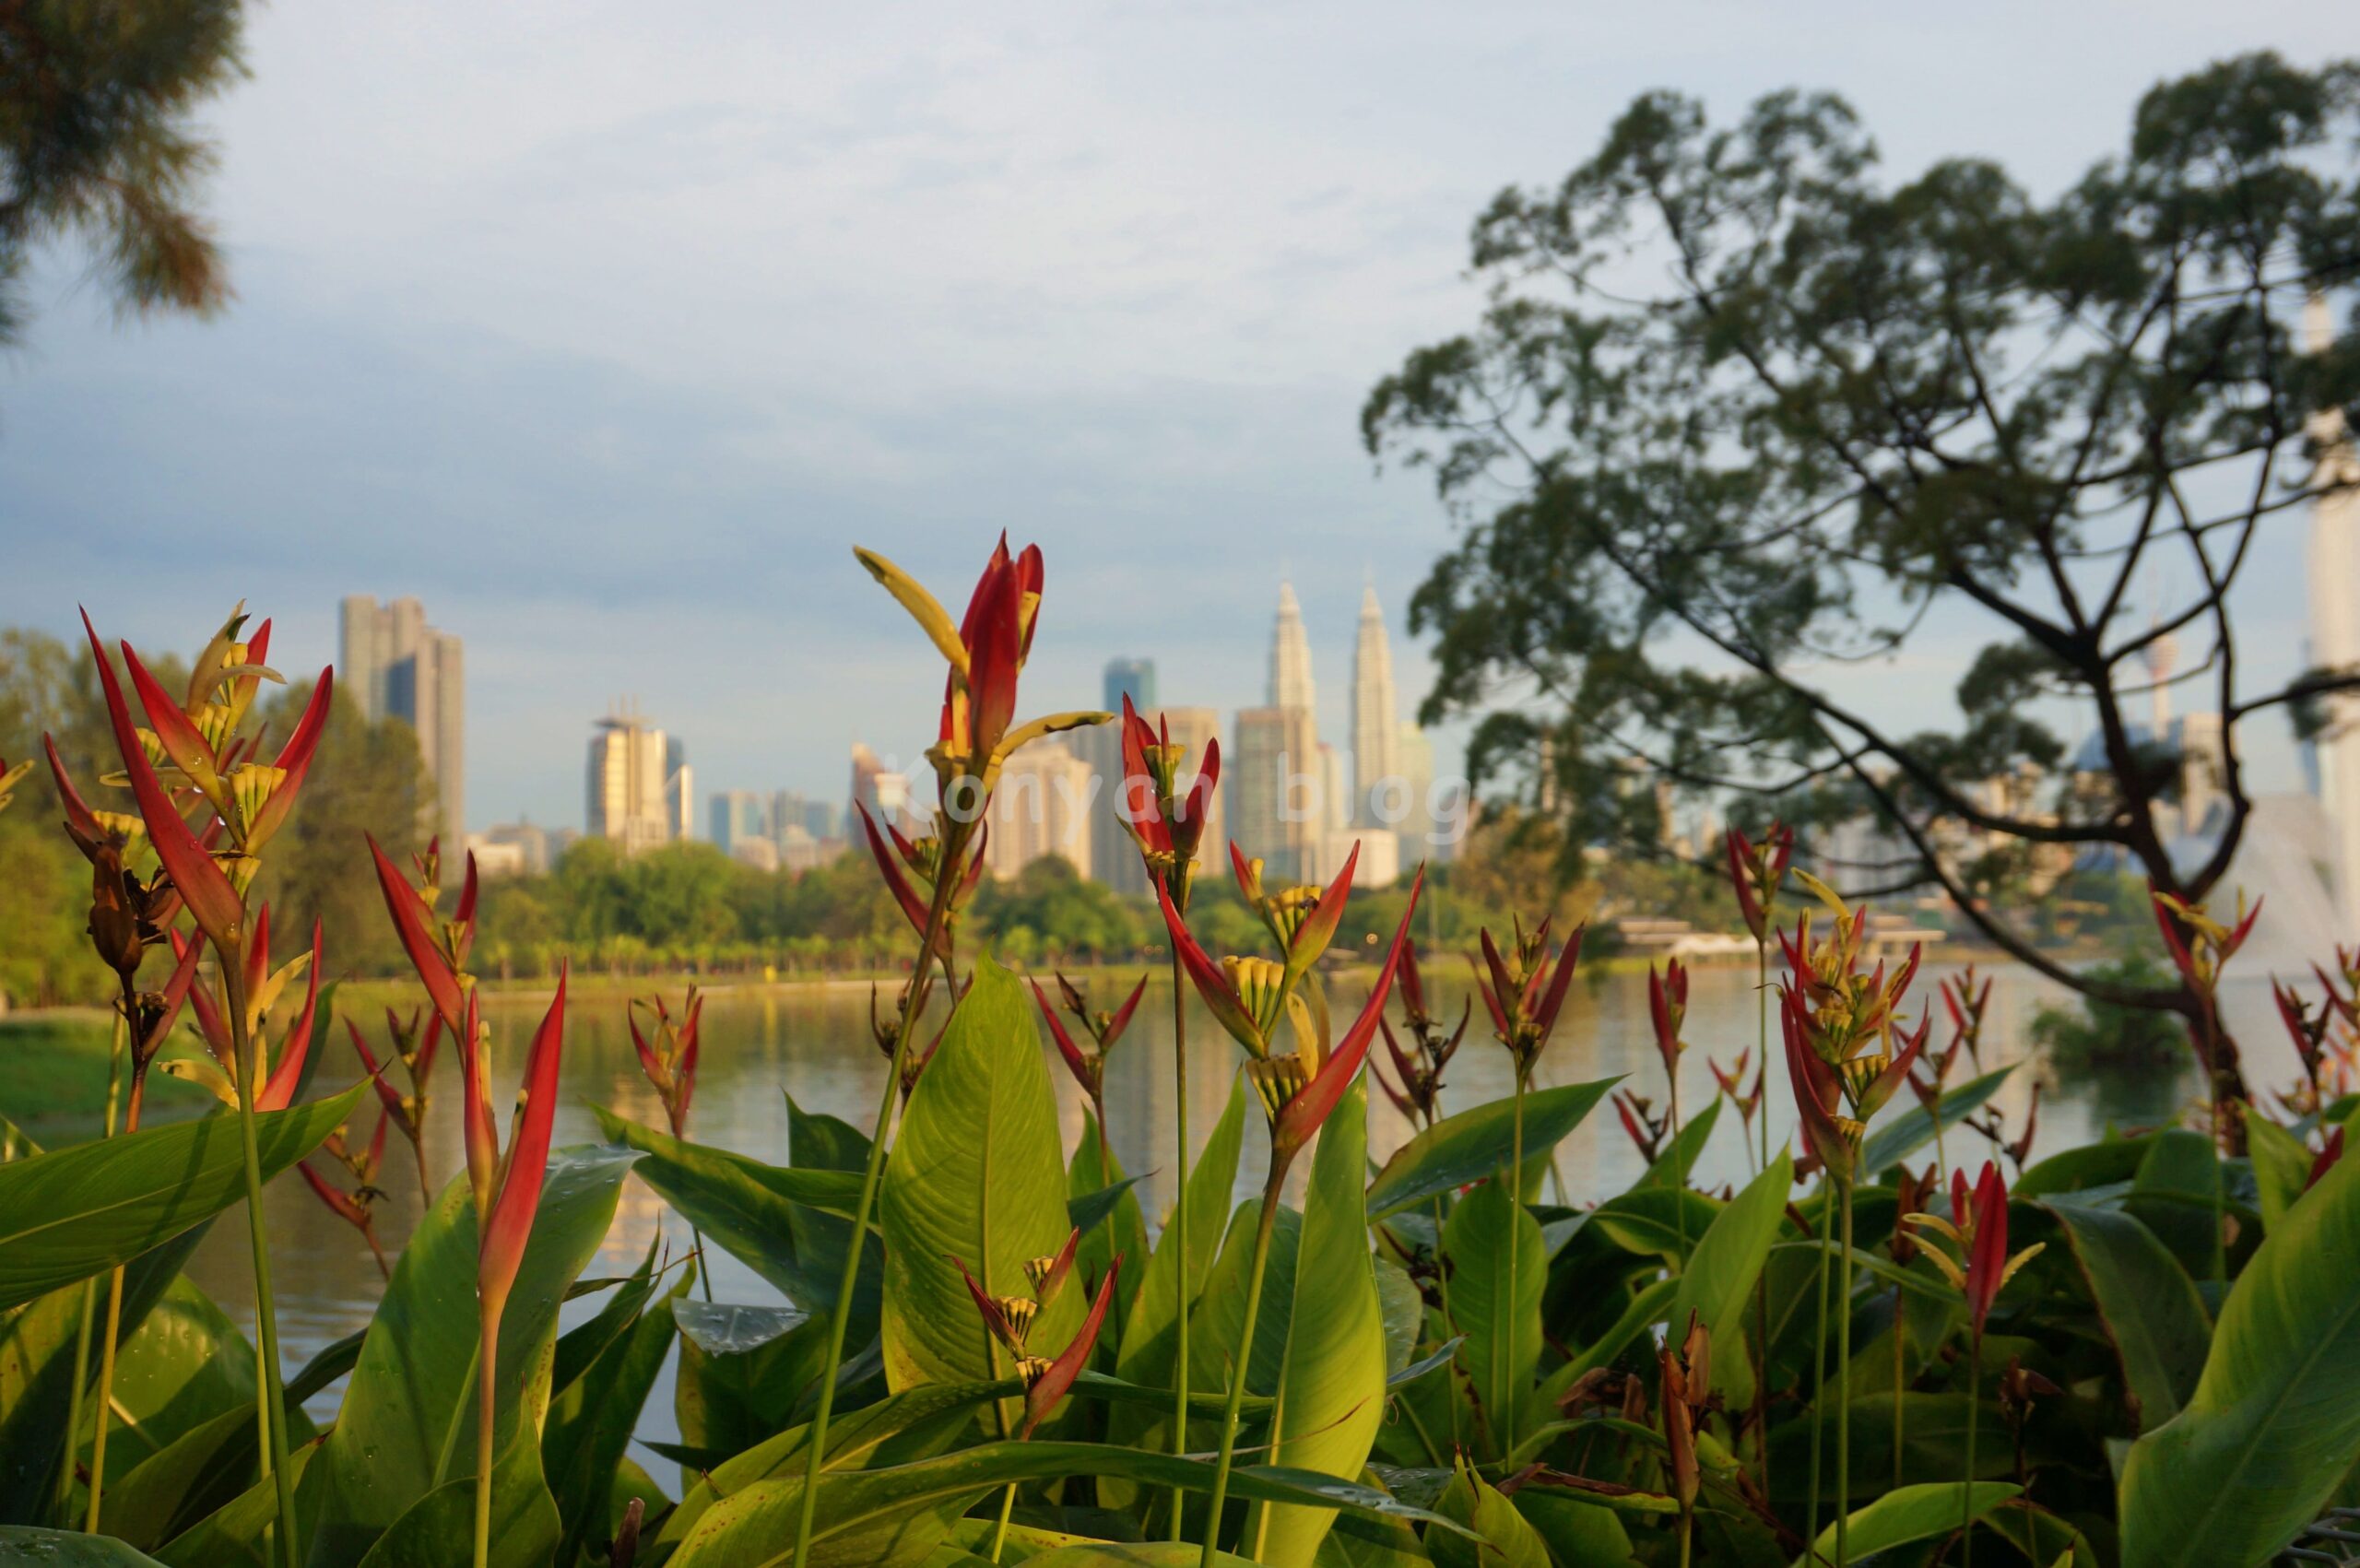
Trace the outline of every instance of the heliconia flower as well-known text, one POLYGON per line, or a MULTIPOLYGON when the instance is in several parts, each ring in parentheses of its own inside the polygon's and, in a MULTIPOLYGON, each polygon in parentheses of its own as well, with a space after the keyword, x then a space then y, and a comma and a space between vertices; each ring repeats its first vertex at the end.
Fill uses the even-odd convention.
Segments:
MULTIPOLYGON (((247 1036, 256 1055, 254 1068, 258 1084, 254 1107, 260 1112, 289 1108, 301 1083, 313 1032, 321 968, 321 928, 316 921, 311 949, 274 972, 268 970, 269 925, 267 906, 257 912, 252 939, 244 955, 247 1036), (308 971, 308 985, 302 1008, 273 1052, 265 1038, 267 1013, 298 973, 308 971)), ((237 1106, 241 1077, 226 991, 212 995, 206 986, 183 983, 183 991, 214 1062, 176 1058, 162 1067, 166 1074, 202 1083, 227 1105, 237 1106)), ((176 957, 176 978, 183 968, 193 978, 201 946, 175 931, 168 934, 176 957)))
POLYGON ((661 996, 627 1004, 626 1020, 643 1072, 665 1106, 674 1138, 685 1137, 698 1063, 702 997, 693 985, 689 991, 683 1019, 676 1025, 661 996), (655 1014, 657 1039, 652 1044, 640 1029, 637 1013, 643 1004, 655 1014))
POLYGON ((87 613, 83 617, 117 747, 123 757, 141 819, 161 864, 197 924, 229 962, 239 950, 246 933, 243 899, 231 880, 189 827, 156 773, 131 719, 121 686, 87 613))
POLYGON ((1922 1249, 1911 1226, 1906 1222, 1906 1216, 1924 1210, 1937 1190, 1936 1171, 1931 1164, 1914 1176, 1905 1164, 1897 1168, 1895 1193, 1897 1221, 1888 1244, 1888 1250, 1894 1262, 1906 1267, 1922 1249))
POLYGON ((1092 1048, 1084 1051, 1071 1036, 1037 980, 1030 982, 1042 1015, 1049 1029, 1054 1043, 1071 1074, 1103 1115, 1103 1074, 1107 1054, 1127 1028, 1144 994, 1147 982, 1144 975, 1123 1003, 1112 1012, 1092 1013, 1080 993, 1059 973, 1056 978, 1067 1005, 1092 1038, 1092 1048))
POLYGON ((467 878, 454 920, 439 920, 431 904, 410 885, 372 835, 367 838, 381 892, 402 945, 444 1026, 458 1035, 466 1013, 466 994, 473 989, 464 972, 465 957, 473 941, 477 881, 473 853, 469 852, 467 878))
POLYGON ((1725 844, 1729 873, 1746 926, 1757 943, 1764 942, 1775 922, 1774 911, 1779 885, 1791 857, 1795 837, 1793 829, 1773 821, 1758 844, 1735 827, 1728 829, 1725 844))
POLYGON ((1668 1125, 1652 1116, 1649 1100, 1630 1091, 1616 1091, 1613 1101, 1622 1126, 1648 1164, 1653 1165, 1660 1156, 1662 1140, 1668 1125))
POLYGON ((1648 977, 1648 996, 1650 1017, 1658 1053, 1669 1076, 1677 1077, 1679 1059, 1686 1045, 1681 1038, 1689 990, 1689 976, 1685 968, 1677 958, 1668 961, 1667 973, 1658 972, 1651 963, 1648 977))
POLYGON ((1511 954, 1504 954, 1487 927, 1478 933, 1482 963, 1475 969, 1477 990, 1493 1024, 1496 1038, 1507 1048, 1520 1074, 1528 1072, 1553 1032, 1575 973, 1587 926, 1577 926, 1552 964, 1547 952, 1550 923, 1545 919, 1528 933, 1517 921, 1511 954))
POLYGON ((7 763, 4 758, 0 758, 0 811, 5 811, 12 801, 14 789, 30 772, 34 764, 29 758, 13 765, 7 763))
POLYGON ((1674 1492, 1684 1514, 1693 1508, 1701 1486, 1701 1470, 1695 1444, 1696 1423, 1710 1399, 1709 1333, 1693 1310, 1685 1335, 1677 1350, 1669 1342, 1658 1350, 1666 1445, 1674 1492))
POLYGON ((2339 1162, 2343 1151, 2345 1127, 2342 1123, 2331 1128, 2323 1141, 2323 1146, 2310 1166, 2305 1184, 2306 1192, 2315 1185, 2339 1162))
POLYGON ((412 1120, 412 1106, 394 1086, 386 1081, 384 1073, 356 1022, 348 1017, 344 1020, 350 1042, 384 1113, 395 1122, 414 1143, 419 1134, 412 1120))
POLYGON ((1965 1298, 1973 1334, 1978 1345, 1993 1303, 2005 1284, 2046 1245, 2038 1244, 2010 1257, 2008 1251, 2007 1188, 1996 1164, 1987 1161, 1971 1193, 1963 1169, 1953 1173, 1951 1220, 1926 1213, 1905 1214, 1904 1222, 1941 1234, 1959 1247, 1965 1260, 1964 1267, 1938 1248, 1925 1248, 1924 1253, 1965 1298))
POLYGON ((1991 993, 1993 980, 1985 977, 1977 988, 1976 966, 1968 963, 1957 975, 1944 978, 1938 988, 1953 1026, 1953 1040, 1945 1055, 1945 1061, 1955 1055, 1958 1046, 1963 1043, 1973 1058, 1980 1064, 1979 1045, 1982 1023, 1991 993))
POLYGON ((1731 1068, 1726 1070, 1716 1061, 1708 1058, 1707 1063, 1721 1093, 1734 1103, 1748 1126, 1758 1109, 1763 1082, 1759 1077, 1751 1094, 1744 1089, 1744 1079, 1752 1061, 1752 1049, 1740 1050, 1731 1068))
POLYGON ((1864 1125, 1837 1112, 1843 1090, 1836 1072, 1808 1043, 1808 1027, 1798 991, 1783 987, 1779 1010, 1789 1079, 1806 1144, 1828 1173, 1841 1183, 1851 1180, 1864 1125))
POLYGON ((1116 800, 1117 819, 1137 844, 1150 879, 1173 890, 1175 902, 1185 913, 1200 843, 1220 779, 1221 758, 1218 737, 1208 740, 1203 761, 1192 784, 1183 791, 1178 776, 1185 749, 1171 743, 1166 721, 1151 728, 1125 695, 1120 721, 1124 774, 1116 800))
MULTIPOLYGON (((562 966, 553 1000, 528 1049, 508 1148, 500 1161, 488 1213, 478 1210, 481 1232, 478 1270, 478 1295, 495 1315, 516 1279, 541 1197, 556 1105, 563 1037, 567 973, 562 966)), ((481 1086, 480 1049, 477 1050, 475 1082, 481 1086)))
POLYGON ((1113 1258, 1078 1334, 1054 1360, 1044 1362, 1027 1361, 1019 1362, 1026 1385, 1024 1421, 1018 1436, 1027 1441, 1056 1408, 1088 1363, 1112 1301, 1124 1255, 1118 1254, 1113 1258))
POLYGON ((2234 925, 2225 925, 2212 918, 2201 905, 2151 888, 2151 898, 2159 929, 2176 967, 2194 992, 2210 999, 2219 982, 2222 970, 2248 937, 2264 901, 2258 899, 2248 910, 2241 890, 2236 899, 2237 916, 2234 925))
POLYGON ((331 711, 333 670, 324 668, 289 738, 273 763, 233 762, 229 741, 243 705, 217 702, 208 695, 184 712, 150 675, 128 642, 118 645, 159 743, 175 765, 228 824, 231 840, 247 860, 259 853, 284 822, 302 784, 331 711))
MULTIPOLYGON (((1284 961, 1233 958, 1217 966, 1189 932, 1167 890, 1158 884, 1157 892, 1169 934, 1185 970, 1218 1021, 1257 1060, 1268 1058, 1277 1048, 1277 1030, 1301 979, 1326 950, 1342 918, 1358 857, 1357 843, 1334 883, 1315 897, 1292 899, 1286 915, 1264 917, 1285 946, 1284 961)), ((1233 844, 1233 857, 1243 880, 1250 874, 1256 892, 1259 891, 1258 862, 1249 865, 1233 844)), ((1261 901, 1266 907, 1279 901, 1266 897, 1261 901)))
POLYGON ((2306 1004, 2295 986, 2280 983, 2273 975, 2271 980, 2272 993, 2277 1010, 2303 1065, 2307 1079, 2315 1079, 2326 1039, 2336 1011, 2332 986, 2327 998, 2322 1000, 2315 1012, 2306 1004))
POLYGON ((1273 1160, 1290 1159, 1304 1147, 1333 1111, 1359 1070, 1383 1013, 1422 887, 1423 865, 1416 873, 1404 912, 1366 1002, 1354 1021, 1320 1063, 1310 1082, 1287 1098, 1272 1125, 1273 1160))

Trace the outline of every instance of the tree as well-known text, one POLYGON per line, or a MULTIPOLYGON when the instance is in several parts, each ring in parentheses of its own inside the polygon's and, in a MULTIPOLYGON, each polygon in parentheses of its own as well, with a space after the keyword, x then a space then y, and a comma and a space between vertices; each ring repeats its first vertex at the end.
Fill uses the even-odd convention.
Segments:
POLYGON ((230 291, 209 227, 189 205, 214 159, 212 145, 195 134, 195 112, 238 76, 242 8, 237 0, 118 0, 94 5, 73 0, 0 0, 0 344, 12 340, 22 326, 15 290, 33 247, 69 236, 98 252, 97 266, 124 311, 144 312, 169 308, 208 313, 226 302, 230 291))
MULTIPOLYGON (((2012 956, 2084 993, 2203 1020, 2191 992, 2076 974, 1978 896, 1961 840, 2063 860, 2118 860, 2167 891, 2201 900, 2220 885, 2248 818, 2239 722, 2360 683, 2360 671, 2318 671, 2261 692, 2242 684, 2228 599, 2263 529, 2300 511, 2324 483, 2307 420, 2351 404, 2360 384, 2360 341, 2349 327, 2304 342, 2306 301, 2350 284, 2360 263, 2354 66, 2307 72, 2256 53, 2156 87, 2138 105, 2127 149, 2043 202, 1988 161, 1954 159, 1888 189, 1857 116, 1836 98, 1779 92, 1723 130, 1676 94, 1642 96, 1555 190, 1503 192, 1475 223, 1472 261, 1493 291, 1477 331, 1415 352, 1372 392, 1362 419, 1368 449, 1428 466, 1465 529, 1412 600, 1412 628, 1436 634, 1438 673, 1422 714, 1478 713, 1469 770, 1560 814, 1568 853, 1653 823, 1621 787, 1634 766, 1751 817, 1874 813, 1898 842, 1887 863, 1846 868, 1856 890, 1940 888, 2012 956), (2181 633, 2207 650, 2187 675, 2222 713, 2226 825, 2201 865, 2175 867, 2154 811, 2176 770, 2134 726, 2147 693, 2142 654, 2181 633), (1909 648, 1928 624, 1986 629, 1946 727, 1899 734, 1844 698, 1828 671, 1909 648), (2099 737, 2095 777, 2059 774, 2065 744, 2041 713, 2068 713, 2099 737), (2138 603, 2163 560, 2193 589, 2150 618, 2138 603), (2042 777, 2035 800, 1995 805, 1981 780, 2042 777)), ((2236 1050, 2225 1035, 2212 1065, 2217 1096, 2243 1096, 2236 1050)))

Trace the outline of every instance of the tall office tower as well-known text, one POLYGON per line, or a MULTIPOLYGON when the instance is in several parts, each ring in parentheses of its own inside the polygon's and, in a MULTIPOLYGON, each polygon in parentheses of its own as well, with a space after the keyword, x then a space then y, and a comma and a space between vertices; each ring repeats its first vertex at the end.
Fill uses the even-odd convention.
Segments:
POLYGON ((986 866, 993 876, 1003 878, 1014 876, 1026 866, 1047 855, 1063 855, 1083 878, 1091 874, 1092 855, 1091 819, 1092 768, 1059 739, 1043 739, 1024 746, 1007 759, 987 808, 986 866))
MULTIPOLYGON (((1092 769, 1095 793, 1090 807, 1092 877, 1116 892, 1128 896, 1147 897, 1151 890, 1138 849, 1119 819, 1119 795, 1124 780, 1118 725, 1107 725, 1068 732, 1060 738, 1092 769)), ((1219 711, 1205 707, 1174 707, 1141 712, 1150 725, 1162 724, 1173 744, 1182 749, 1181 777, 1183 787, 1194 781, 1209 745, 1220 736, 1219 711)), ((1208 867, 1218 872, 1226 861, 1226 822, 1223 788, 1215 788, 1198 856, 1201 874, 1208 867)))
POLYGON ((647 725, 633 702, 624 702, 597 722, 589 748, 586 781, 585 829, 588 834, 618 842, 626 855, 663 844, 671 839, 674 816, 667 804, 667 741, 664 731, 647 725))
POLYGON ((710 798, 708 828, 712 842, 726 854, 733 853, 738 844, 755 840, 772 840, 773 832, 770 798, 759 792, 738 790, 714 793, 710 798))
POLYGON ((840 840, 844 834, 838 808, 831 802, 823 799, 813 799, 804 802, 800 819, 805 830, 814 841, 840 840))
POLYGON ((1352 684, 1352 820, 1366 825, 1397 826, 1380 823, 1371 809, 1372 792, 1384 781, 1397 776, 1399 771, 1398 701, 1385 620, 1372 584, 1365 587, 1355 642, 1352 684))
MULTIPOLYGON (((2307 663, 2314 668, 2360 669, 2360 464, 2340 410, 2327 409, 2313 417, 2310 433, 2322 453, 2312 482, 2323 493, 2313 502, 2307 562, 2309 623, 2307 663)), ((2345 692, 2326 697, 2319 705, 2325 725, 2310 746, 2310 771, 2335 851, 2332 867, 2335 902, 2347 929, 2360 925, 2360 695, 2345 692)), ((2332 343, 2332 331, 2325 300, 2315 295, 2307 306, 2305 325, 2306 347, 2315 353, 2332 343)))
POLYGON ((1225 760, 1230 831, 1245 855, 1265 861, 1266 875, 1280 885, 1308 880, 1320 860, 1325 829, 1324 787, 1312 714, 1308 707, 1273 706, 1239 711, 1235 720, 1235 746, 1225 760))
POLYGON ((1103 669, 1103 709, 1120 715, 1124 699, 1127 696, 1136 710, 1143 713, 1155 707, 1158 700, 1155 665, 1150 658, 1116 658, 1109 661, 1103 669))
MULTIPOLYGON (((870 748, 857 741, 852 748, 850 806, 867 808, 880 830, 890 822, 903 822, 912 816, 908 779, 904 774, 886 769, 870 748)), ((854 831, 855 824, 848 815, 847 833, 854 831)))
POLYGON ((465 722, 463 644, 458 637, 427 625, 419 600, 406 596, 383 605, 368 595, 348 596, 341 604, 338 684, 354 696, 363 713, 372 721, 392 715, 409 724, 418 738, 422 761, 437 790, 438 809, 430 827, 450 848, 465 842, 465 722))
POLYGON ((1267 702, 1270 708, 1297 709, 1309 713, 1316 709, 1316 697, 1308 643, 1297 599, 1290 582, 1281 584, 1272 638, 1267 702))
POLYGON ((686 760, 684 742, 676 737, 667 739, 665 749, 665 788, 666 812, 671 838, 676 842, 687 842, 694 837, 694 802, 692 769, 686 760))
POLYGON ((1374 797, 1375 813, 1381 819, 1389 818, 1401 841, 1400 860, 1405 867, 1445 857, 1435 839, 1433 796, 1434 764, 1433 742, 1416 724, 1405 722, 1398 726, 1396 738, 1397 784, 1384 786, 1374 797))

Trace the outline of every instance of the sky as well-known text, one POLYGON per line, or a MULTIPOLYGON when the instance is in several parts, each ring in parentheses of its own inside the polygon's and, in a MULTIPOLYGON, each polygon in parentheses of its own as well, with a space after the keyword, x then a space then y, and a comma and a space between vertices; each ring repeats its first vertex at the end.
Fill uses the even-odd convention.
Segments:
MULTIPOLYGON (((1351 631, 1364 580, 1386 606, 1405 709, 1425 691, 1430 666, 1406 631, 1406 599, 1454 532, 1422 476, 1375 466, 1358 443, 1361 400, 1409 350, 1469 326, 1483 300, 1465 268, 1469 220, 1502 185, 1549 183, 1584 157, 1634 94, 1669 85, 1726 116, 1783 86, 1835 88, 1858 108, 1895 176, 1956 153, 1993 156, 2042 193, 2118 147, 2140 91, 2223 53, 2275 46, 2306 64, 2360 51, 2360 14, 2292 4, 1894 6, 1241 4, 1233 5, 419 4, 254 8, 244 81, 210 112, 222 164, 208 195, 239 297, 218 320, 119 324, 71 251, 44 259, 28 341, 0 367, 0 622, 69 633, 78 601, 112 634, 193 649, 238 597, 277 620, 274 664, 301 670, 333 660, 341 596, 413 595, 467 646, 469 820, 579 823, 589 725, 623 695, 686 743, 700 790, 789 787, 840 797, 854 740, 908 760, 930 738, 939 665, 849 552, 856 541, 893 556, 956 605, 998 529, 1047 552, 1048 600, 1026 684, 1028 711, 1092 705, 1109 656, 1154 657, 1164 701, 1233 708, 1260 701, 1278 583, 1291 574, 1304 607, 1327 736, 1345 736, 1351 631)), ((1918 714, 1980 640, 1941 623, 1901 662, 1844 676, 1873 714, 1918 714)), ((2300 549, 2282 540, 2258 560, 2248 665, 2256 684, 2300 666, 2287 584, 2300 549)), ((2292 750, 2266 721, 2252 738, 2263 787, 2292 787, 2292 750)))

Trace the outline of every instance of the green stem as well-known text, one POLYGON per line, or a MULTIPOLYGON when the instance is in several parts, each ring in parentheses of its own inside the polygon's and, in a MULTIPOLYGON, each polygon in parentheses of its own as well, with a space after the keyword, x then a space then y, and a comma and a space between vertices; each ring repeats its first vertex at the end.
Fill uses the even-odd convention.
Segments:
POLYGON ((1893 1485, 1896 1490, 1903 1484, 1905 1419, 1904 1393, 1906 1385, 1906 1306, 1901 1287, 1896 1284, 1894 1293, 1894 1386, 1893 1397, 1894 1435, 1893 1440, 1893 1485))
MULTIPOLYGON (((84 1280, 73 1364, 66 1432, 54 1515, 62 1526, 70 1522, 71 1488, 74 1481, 88 1376, 89 1343, 93 1333, 96 1302, 96 1280, 84 1280)), ((104 1103, 104 1137, 113 1135, 124 1061, 128 1048, 128 1021, 118 1012, 112 1033, 107 1095, 104 1103)))
POLYGON ((1757 937, 1757 1046, 1760 1063, 1760 1080, 1764 1085, 1763 1103, 1759 1105, 1761 1169, 1766 1169, 1769 1157, 1768 1109, 1766 1090, 1768 1059, 1767 1032, 1767 984, 1766 941, 1757 937))
POLYGON ((990 1552, 990 1561, 995 1563, 999 1562, 1017 1493, 1017 1485, 1011 1482, 1005 1490, 1002 1504, 994 1532, 990 1552))
MULTIPOLYGON (((86 1533, 99 1535, 112 1398, 112 1387, 114 1377, 121 1327, 124 1269, 120 1264, 110 1271, 96 1407, 86 1533)), ((135 1060, 124 1126, 125 1135, 137 1132, 144 1092, 144 1068, 135 1060)))
POLYGON ((478 1366, 478 1468, 475 1496, 474 1568, 489 1568, 496 1423, 496 1375, 501 1305, 486 1303, 481 1313, 478 1366))
MULTIPOLYGON (((1449 1287, 1449 1270, 1442 1257, 1441 1240, 1445 1220, 1445 1213, 1441 1199, 1438 1196, 1432 1204, 1434 1224, 1435 1248, 1434 1259, 1436 1281, 1443 1315, 1446 1325, 1456 1327, 1450 1303, 1449 1287)), ((1447 1400, 1451 1417, 1454 1450, 1464 1446, 1464 1437, 1461 1423, 1461 1402, 1457 1397, 1447 1400)), ((1410 1402, 1405 1398, 1398 1402, 1399 1408, 1407 1411, 1410 1402)))
MULTIPOLYGON (((1754 1420, 1761 1490, 1765 1498, 1770 1492, 1770 1468, 1768 1463, 1766 1377, 1769 1371, 1766 1298, 1766 1269, 1757 1277, 1755 1286, 1758 1373, 1755 1382, 1754 1420)), ((1756 1171, 1766 1170, 1769 1154, 1767 1078, 1766 945, 1757 939, 1757 1040, 1758 1080, 1764 1087, 1755 1108, 1759 1124, 1760 1155, 1756 1171)))
POLYGON ((1968 1369, 1968 1411, 1965 1453, 1966 1461, 1965 1479, 1962 1488, 1961 1538, 1963 1568, 1971 1568, 1972 1552, 1973 1484, 1975 1480, 1978 1408, 1976 1398, 1976 1385, 1979 1374, 1981 1335, 1979 1329, 1970 1334, 1970 1358, 1968 1369))
MULTIPOLYGON (((1500 1292, 1500 1303, 1512 1305, 1519 1273, 1518 1245, 1523 1202, 1522 1179, 1524 1148, 1524 1105, 1529 1068, 1520 1061, 1516 1071, 1512 1144, 1512 1162, 1508 1190, 1512 1206, 1509 1221, 1507 1288, 1500 1292)), ((1513 1377, 1519 1375, 1512 1356, 1504 1354, 1493 1358, 1497 1384, 1487 1393, 1495 1439, 1501 1455, 1506 1454, 1517 1441, 1513 1377)), ((1510 1324, 1501 1338, 1504 1345, 1514 1334, 1510 1324)))
POLYGON ((1849 1383, 1852 1367, 1850 1350, 1853 1220, 1852 1185, 1848 1179, 1838 1183, 1842 1214, 1840 1253, 1841 1283, 1837 1297, 1838 1360, 1844 1381, 1837 1407, 1836 1486, 1838 1493, 1835 1520, 1836 1568, 1848 1568, 1849 1457, 1849 1383))
MULTIPOLYGON (((1189 1149, 1186 1043, 1185 1023, 1186 994, 1180 956, 1176 945, 1171 958, 1174 997, 1175 1126, 1178 1185, 1171 1228, 1179 1265, 1172 1450, 1176 1456, 1187 1452, 1186 1413, 1190 1361, 1189 1329, 1194 1300, 1187 1223, 1189 1149)), ((1174 1487, 1172 1499, 1171 1540, 1177 1544, 1185 1540, 1185 1489, 1174 1487)), ((1102 1114, 1100 1136, 1103 1150, 1107 1134, 1102 1114)))
POLYGON ((1811 1437, 1807 1500, 1807 1528, 1805 1538, 1811 1554, 1816 1558, 1819 1529, 1823 1444, 1829 1261, 1827 1179, 1823 1174, 1820 1183, 1820 1211, 1818 1224, 1817 1309, 1812 1369, 1812 1393, 1810 1426, 1811 1437))
POLYGON ((926 925, 911 981, 903 996, 894 1044, 879 1106, 837 1296, 831 1314, 829 1347, 808 1443, 808 1450, 792 1559, 793 1568, 806 1568, 809 1555, 818 1489, 824 1466, 827 1435, 853 1300, 857 1285, 867 1228, 890 1142, 891 1119, 904 1073, 910 1039, 929 988, 932 964, 945 929, 951 895, 960 879, 965 832, 955 827, 945 827, 940 870, 935 880, 926 925))
POLYGON ((1693 1523, 1693 1511, 1682 1510, 1679 1527, 1679 1568, 1690 1568, 1692 1556, 1693 1523))
POLYGON ((1267 1263, 1285 1170, 1283 1163, 1274 1164, 1262 1198, 1252 1256, 1245 1309, 1238 1343, 1240 1347, 1231 1374, 1210 1511, 1205 1529, 1198 1568, 1214 1568, 1219 1533, 1233 1463, 1239 1416, 1250 1368, 1251 1353, 1267 1263))
POLYGON ((272 1287, 255 1109, 257 1044, 249 1027, 242 951, 218 952, 232 1032, 235 1061, 240 1079, 239 1105, 251 1250, 256 1292, 257 1360, 263 1375, 257 1381, 257 1418, 261 1461, 272 1478, 277 1499, 279 1561, 289 1568, 296 1568, 302 1559, 288 1448, 274 1295, 272 1287))

